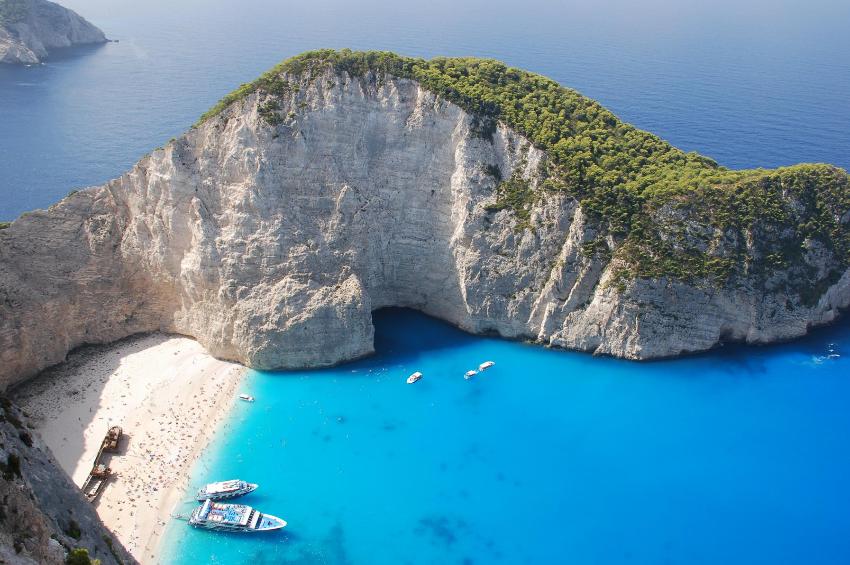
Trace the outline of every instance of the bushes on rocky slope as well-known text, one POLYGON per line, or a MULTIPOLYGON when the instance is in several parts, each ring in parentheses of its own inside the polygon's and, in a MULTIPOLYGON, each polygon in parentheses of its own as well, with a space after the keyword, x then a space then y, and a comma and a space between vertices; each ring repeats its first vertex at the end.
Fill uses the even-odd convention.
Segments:
MULTIPOLYGON (((696 283, 727 284, 734 275, 750 276, 755 272, 766 285, 778 269, 794 271, 794 280, 786 290, 800 292, 823 279, 823 265, 813 267, 810 256, 814 248, 827 252, 829 279, 850 265, 850 182, 845 171, 826 165, 801 165, 773 170, 731 171, 696 153, 685 153, 654 135, 625 124, 601 105, 543 76, 512 68, 496 61, 471 58, 414 59, 387 52, 362 52, 323 50, 306 53, 284 61, 252 83, 241 86, 201 117, 201 122, 220 113, 232 103, 257 90, 277 96, 299 91, 299 79, 311 80, 330 68, 353 77, 366 77, 379 83, 389 76, 417 80, 423 87, 473 113, 475 131, 489 138, 498 119, 522 134, 549 156, 532 183, 515 175, 498 185, 496 202, 491 209, 513 209, 520 229, 531 228, 528 209, 536 194, 562 190, 578 199, 601 239, 585 246, 589 253, 611 253, 603 237, 613 236, 619 286, 636 277, 655 278, 666 277, 696 283)), ((272 126, 279 122, 266 105, 262 112, 272 126)))
POLYGON ((17 23, 25 19, 29 13, 28 3, 24 0, 0 0, 0 25, 5 25, 17 23))
POLYGON ((96 559, 91 559, 87 549, 83 548, 77 548, 70 551, 66 559, 66 565, 100 565, 100 561, 96 559))

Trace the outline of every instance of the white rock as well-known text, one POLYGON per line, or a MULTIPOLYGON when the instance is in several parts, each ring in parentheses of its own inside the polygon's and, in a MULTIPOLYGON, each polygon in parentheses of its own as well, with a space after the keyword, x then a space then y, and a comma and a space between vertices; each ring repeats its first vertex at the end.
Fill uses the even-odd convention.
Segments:
POLYGON ((254 94, 142 160, 127 174, 105 185, 76 193, 49 209, 25 215, 0 234, 0 383, 13 383, 63 359, 67 351, 83 343, 107 342, 141 331, 161 330, 194 336, 214 355, 259 368, 324 366, 373 352, 372 310, 387 306, 413 307, 475 333, 490 333, 636 359, 668 356, 710 348, 726 338, 760 343, 802 335, 810 326, 831 321, 850 300, 850 273, 828 290, 814 307, 787 307, 783 297, 742 287, 706 290, 667 281, 632 281, 622 293, 608 284, 613 268, 607 259, 584 257, 580 246, 596 237, 577 202, 559 193, 547 193, 533 206, 532 229, 518 230, 512 213, 485 209, 495 201, 495 182, 484 167, 496 164, 505 178, 524 162, 523 174, 533 182, 542 154, 519 135, 501 124, 491 139, 481 139, 470 129, 471 116, 406 79, 351 79, 327 73, 281 103, 286 123, 272 128, 257 114, 264 95, 254 94))
POLYGON ((35 64, 45 58, 50 50, 74 45, 102 43, 107 41, 103 32, 74 12, 55 3, 44 0, 20 0, 15 3, 21 5, 23 16, 19 21, 0 23, 0 63, 19 64, 35 64))

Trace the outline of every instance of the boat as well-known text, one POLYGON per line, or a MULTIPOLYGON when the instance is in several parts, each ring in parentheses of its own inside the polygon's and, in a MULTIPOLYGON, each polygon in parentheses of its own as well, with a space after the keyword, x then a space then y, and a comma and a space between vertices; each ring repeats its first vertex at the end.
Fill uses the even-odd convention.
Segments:
POLYGON ((216 482, 208 484, 198 490, 196 497, 197 501, 227 499, 245 495, 257 489, 259 485, 240 480, 228 480, 226 481, 216 482))
POLYGON ((469 379, 478 374, 479 371, 475 370, 469 370, 464 374, 464 378, 468 380, 469 379))
POLYGON ((409 376, 406 380, 407 384, 412 384, 416 382, 422 378, 423 374, 422 373, 417 371, 409 376))
POLYGON ((188 521, 190 525, 200 528, 223 531, 232 531, 251 532, 268 531, 280 529, 286 526, 286 522, 278 517, 262 513, 250 506, 215 502, 209 499, 193 511, 188 521))
POLYGON ((102 450, 106 452, 112 452, 117 453, 119 449, 120 438, 122 437, 123 431, 120 426, 113 426, 108 431, 102 443, 102 450))
POLYGON ((103 490, 112 473, 110 468, 101 463, 97 463, 89 474, 81 488, 87 500, 92 503, 96 500, 103 490))
POLYGON ((239 399, 240 399, 247 402, 254 402, 254 397, 250 395, 244 393, 239 395, 239 399))
POLYGON ((496 364, 492 361, 484 361, 486 362, 480 364, 479 367, 479 371, 483 371, 495 365, 496 364))

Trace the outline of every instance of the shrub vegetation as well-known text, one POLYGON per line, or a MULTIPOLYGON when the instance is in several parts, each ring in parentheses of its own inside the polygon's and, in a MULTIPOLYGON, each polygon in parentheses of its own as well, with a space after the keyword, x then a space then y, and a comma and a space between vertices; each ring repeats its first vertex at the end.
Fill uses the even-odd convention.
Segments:
MULTIPOLYGON (((614 258, 618 259, 618 286, 634 278, 669 278, 697 283, 727 284, 735 274, 758 275, 764 284, 771 284, 771 275, 776 269, 793 270, 797 294, 826 279, 803 260, 807 249, 825 249, 832 258, 832 269, 825 278, 833 281, 850 263, 850 230, 846 219, 850 211, 850 185, 846 171, 825 164, 806 164, 772 170, 730 170, 699 154, 683 152, 656 136, 625 123, 596 102, 545 77, 504 65, 498 61, 472 58, 437 58, 428 60, 400 56, 390 52, 310 51, 282 62, 255 81, 241 86, 200 118, 202 122, 224 111, 230 104, 258 90, 275 96, 296 92, 305 77, 310 82, 328 69, 381 83, 389 76, 414 79, 427 89, 472 113, 474 135, 491 137, 499 120, 520 133, 548 155, 534 184, 515 174, 499 182, 493 210, 512 209, 520 229, 529 229, 529 206, 548 191, 564 191, 577 199, 601 235, 599 240, 584 246, 588 254, 612 252, 602 237, 614 236, 614 258)), ((268 102, 260 111, 270 124, 278 123, 277 108, 268 102)))
POLYGON ((29 9, 26 0, 0 0, 0 25, 14 24, 23 20, 29 15, 29 9))

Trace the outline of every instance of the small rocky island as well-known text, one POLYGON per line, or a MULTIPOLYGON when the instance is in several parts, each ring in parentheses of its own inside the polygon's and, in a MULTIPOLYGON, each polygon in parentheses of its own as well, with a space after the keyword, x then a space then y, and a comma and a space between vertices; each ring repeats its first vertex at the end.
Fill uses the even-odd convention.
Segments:
POLYGON ((142 159, 131 171, 106 185, 77 192, 48 209, 27 213, 0 232, 0 384, 16 383, 61 360, 80 344, 110 342, 135 333, 159 330, 193 336, 215 356, 260 369, 327 366, 373 352, 372 310, 392 306, 414 308, 470 331, 632 359, 668 357, 708 349, 727 341, 763 343, 803 336, 810 327, 833 321, 850 302, 850 185, 846 171, 826 164, 801 165, 773 170, 729 170, 698 154, 681 152, 658 137, 625 124, 599 104, 544 77, 488 60, 439 58, 426 62, 385 52, 312 51, 289 60, 225 98, 184 135, 142 159))
POLYGON ((74 12, 55 3, 45 0, 0 0, 0 63, 15 64, 35 64, 41 62, 51 50, 75 45, 105 43, 107 39, 102 31, 74 12))

